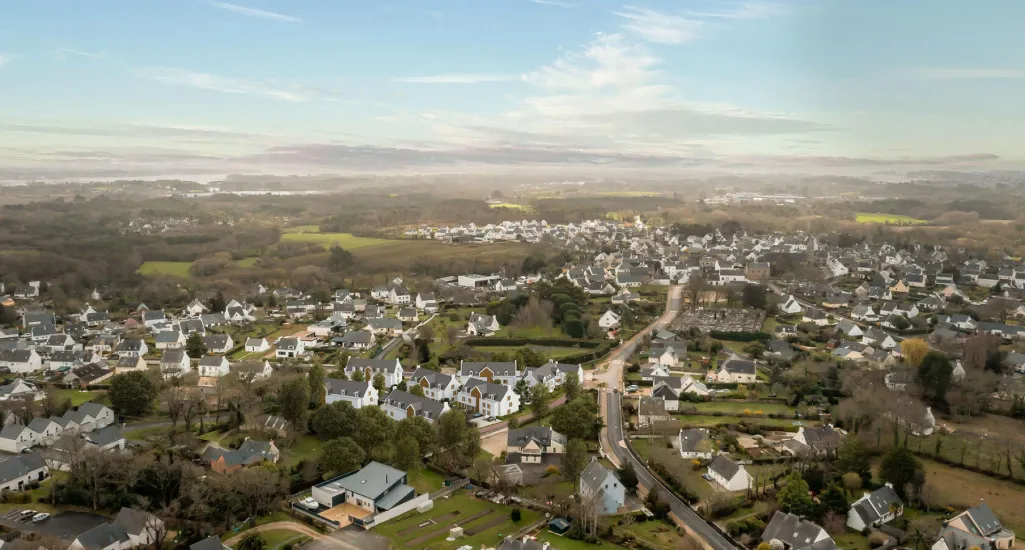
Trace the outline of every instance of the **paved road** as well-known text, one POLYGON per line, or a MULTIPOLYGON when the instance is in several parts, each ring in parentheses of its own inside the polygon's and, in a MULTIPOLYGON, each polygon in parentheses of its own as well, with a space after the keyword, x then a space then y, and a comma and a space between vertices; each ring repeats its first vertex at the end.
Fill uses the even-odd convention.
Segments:
POLYGON ((612 351, 607 358, 605 370, 593 372, 589 387, 597 387, 604 382, 606 388, 621 388, 623 379, 623 369, 626 362, 635 350, 637 345, 643 338, 648 333, 665 329, 676 317, 679 313, 682 305, 683 286, 678 285, 670 287, 667 296, 667 307, 662 316, 657 320, 612 351))
POLYGON ((607 425, 608 437, 613 444, 606 450, 611 450, 619 464, 632 463, 638 477, 639 483, 649 490, 660 488, 662 498, 668 500, 674 515, 678 518, 694 533, 701 538, 714 550, 737 550, 734 545, 697 515, 692 509, 652 476, 640 459, 631 452, 624 444, 624 435, 622 426, 620 392, 608 392, 604 394, 607 407, 607 425))

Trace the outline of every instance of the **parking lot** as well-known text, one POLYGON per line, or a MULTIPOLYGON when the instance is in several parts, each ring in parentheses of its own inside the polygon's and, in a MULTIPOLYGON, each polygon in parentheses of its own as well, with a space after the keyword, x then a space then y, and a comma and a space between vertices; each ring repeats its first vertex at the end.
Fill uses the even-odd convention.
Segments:
POLYGON ((24 521, 22 517, 23 513, 34 509, 27 507, 8 510, 0 516, 0 524, 11 529, 16 529, 23 532, 34 532, 46 536, 50 536, 70 540, 87 531, 101 524, 109 522, 110 518, 96 514, 80 512, 62 512, 39 523, 31 523, 31 516, 25 515, 24 521))

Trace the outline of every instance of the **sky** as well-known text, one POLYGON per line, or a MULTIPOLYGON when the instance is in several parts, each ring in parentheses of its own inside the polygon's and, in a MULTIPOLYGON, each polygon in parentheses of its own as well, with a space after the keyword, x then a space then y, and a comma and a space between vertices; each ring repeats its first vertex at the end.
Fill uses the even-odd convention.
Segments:
POLYGON ((0 5, 0 180, 243 173, 643 173, 674 175, 705 173, 881 173, 887 171, 1025 169, 1025 33, 1019 32, 1025 6, 1021 0, 849 0, 34 0, 0 5))

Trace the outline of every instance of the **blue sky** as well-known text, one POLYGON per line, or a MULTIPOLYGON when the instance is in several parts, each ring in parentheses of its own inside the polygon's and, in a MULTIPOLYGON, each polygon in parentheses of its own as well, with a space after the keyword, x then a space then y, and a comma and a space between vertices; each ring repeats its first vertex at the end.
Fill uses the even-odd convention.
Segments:
POLYGON ((1025 37, 1017 27, 1025 17, 1025 1, 995 0, 978 5, 957 0, 659 0, 618 2, 602 0, 37 0, 7 3, 0 11, 0 179, 258 172, 276 173, 581 171, 866 172, 889 170, 1022 168, 1025 98, 1025 37))

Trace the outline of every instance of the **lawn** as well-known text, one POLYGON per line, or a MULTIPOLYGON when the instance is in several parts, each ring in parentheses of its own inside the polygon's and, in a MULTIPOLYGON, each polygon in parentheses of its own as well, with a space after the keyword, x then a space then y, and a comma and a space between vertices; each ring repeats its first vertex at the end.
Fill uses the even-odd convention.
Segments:
POLYGON ((393 240, 367 237, 358 237, 348 233, 285 233, 280 240, 284 241, 300 241, 311 242, 323 245, 326 248, 336 245, 350 251, 394 242, 393 240))
POLYGON ((123 433, 125 439, 132 440, 146 440, 167 439, 171 428, 170 426, 157 426, 155 427, 137 429, 129 429, 123 433))
POLYGON ((550 532, 545 529, 536 535, 536 539, 540 541, 549 543, 551 548, 559 550, 626 550, 622 547, 603 540, 601 545, 591 544, 584 541, 574 540, 564 536, 560 536, 550 532))
POLYGON ((274 550, 287 544, 299 544, 305 539, 309 539, 309 537, 298 532, 287 529, 272 529, 266 531, 260 532, 259 536, 265 541, 267 550, 274 550))
POLYGON ((59 389, 53 388, 46 391, 56 396, 58 400, 62 401, 66 399, 70 400, 72 405, 76 407, 80 405, 93 400, 104 395, 105 392, 99 391, 81 391, 73 389, 59 389))
POLYGON ((286 234, 299 233, 319 233, 319 225, 301 225, 297 226, 289 227, 283 229, 282 232, 286 234))
POLYGON ((290 467, 294 466, 304 459, 312 459, 318 457, 319 455, 322 442, 314 436, 310 435, 304 435, 298 437, 291 445, 284 449, 284 444, 282 441, 282 450, 286 457, 284 464, 290 467))
POLYGON ((867 538, 859 533, 849 532, 845 532, 845 533, 834 535, 833 539, 837 546, 846 550, 868 550, 871 548, 867 538))
POLYGON ((170 276, 186 278, 190 276, 190 272, 191 262, 175 262, 153 261, 145 261, 139 268, 137 272, 141 275, 146 276, 170 276))
POLYGON ((628 525, 617 527, 621 534, 628 534, 633 535, 636 539, 644 541, 656 548, 681 548, 685 539, 684 536, 680 535, 676 527, 668 523, 660 521, 647 521, 645 522, 635 522, 628 525))
POLYGON ((748 414, 781 414, 793 416, 795 408, 776 402, 755 402, 733 401, 712 401, 708 402, 691 403, 681 404, 681 409, 688 407, 693 407, 703 414, 709 414, 716 412, 733 415, 748 414))
MULTIPOLYGON (((714 427, 726 424, 736 424, 740 422, 746 422, 759 425, 763 427, 777 429, 784 429, 788 431, 797 431, 799 426, 795 425, 796 420, 790 419, 779 419, 752 417, 729 416, 729 415, 718 416, 696 415, 673 415, 673 420, 679 420, 684 428, 714 427)), ((815 426, 819 425, 819 421, 802 421, 805 426, 815 426)))
POLYGON ((907 216, 881 213, 864 213, 860 212, 856 214, 856 223, 877 224, 900 225, 916 225, 928 223, 927 220, 918 219, 907 216))
POLYGON ((417 494, 426 493, 430 493, 441 489, 444 484, 444 476, 434 471, 422 468, 408 474, 408 485, 412 486, 416 490, 417 494))
MULTIPOLYGON (((553 359, 557 360, 589 351, 588 349, 575 347, 558 347, 546 346, 528 345, 528 347, 542 354, 548 359, 553 359)), ((518 346, 472 346, 471 348, 477 351, 485 353, 498 353, 502 352, 513 356, 520 347, 518 346)))
POLYGON ((685 486, 694 492, 699 498, 704 499, 714 493, 714 488, 705 480, 701 476, 701 470, 694 470, 689 461, 685 461, 681 458, 677 449, 673 448, 667 448, 665 444, 667 440, 663 439, 643 440, 638 439, 630 442, 635 451, 643 458, 660 463, 685 486))
POLYGON ((521 520, 514 523, 510 517, 512 508, 476 499, 467 491, 458 491, 449 497, 435 500, 433 509, 422 514, 412 512, 373 528, 377 533, 389 539, 395 548, 415 547, 420 548, 429 547, 433 550, 452 550, 465 546, 476 548, 484 546, 497 546, 503 538, 528 525, 540 517, 536 511, 521 509, 521 520), (465 521, 464 529, 466 533, 464 537, 450 542, 445 540, 453 522, 465 521), (469 521, 465 519, 486 512, 492 513, 469 521), (417 527, 428 520, 434 520, 435 524, 417 527))
POLYGON ((258 257, 248 257, 233 262, 240 267, 246 268, 253 267, 260 258, 258 257))
POLYGON ((496 334, 497 337, 504 338, 556 338, 565 339, 569 338, 561 329, 561 327, 515 327, 507 326, 500 329, 496 334))

